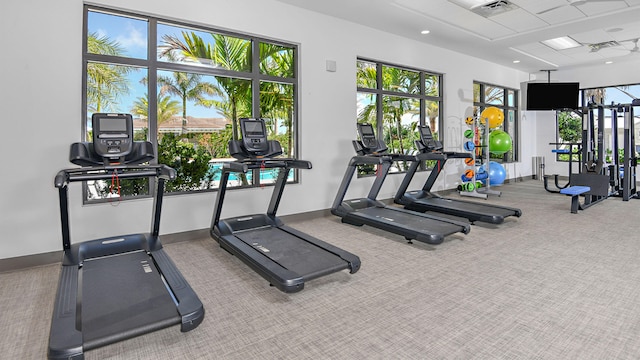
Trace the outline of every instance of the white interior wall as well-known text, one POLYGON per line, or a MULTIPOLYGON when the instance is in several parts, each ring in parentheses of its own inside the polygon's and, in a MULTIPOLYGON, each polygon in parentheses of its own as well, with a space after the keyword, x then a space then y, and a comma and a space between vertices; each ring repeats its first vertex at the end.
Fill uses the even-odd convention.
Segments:
MULTIPOLYGON (((301 183, 287 187, 279 211, 283 215, 329 208, 353 150, 350 142, 355 136, 355 58, 359 56, 445 73, 445 133, 448 150, 460 150, 463 119, 471 113, 473 79, 515 88, 528 79, 528 74, 480 60, 474 57, 434 47, 269 0, 240 0, 232 2, 217 0, 192 0, 177 2, 102 0, 96 4, 214 26, 300 44, 300 157, 313 162, 313 169, 302 173, 301 183), (337 73, 325 71, 325 60, 337 61, 337 73)), ((11 56, 5 56, 0 72, 5 85, 2 89, 5 137, 0 149, 5 154, 3 184, 0 188, 3 236, 0 240, 0 259, 61 250, 58 200, 52 180, 59 169, 73 166, 67 162, 69 144, 80 139, 81 92, 82 0, 59 1, 32 0, 28 1, 2 2, 0 14, 0 28, 6 49, 10 49, 11 56)), ((117 207, 109 204, 81 205, 79 185, 71 193, 71 213, 72 239, 82 240, 121 233, 148 231, 151 203, 148 199, 122 202, 117 207)), ((215 192, 165 197, 161 233, 173 233, 209 227, 215 192)), ((521 131, 521 162, 507 165, 508 178, 531 175, 531 157, 536 155, 536 133, 541 130, 533 116, 522 116, 521 131)), ((263 212, 266 207, 271 188, 229 191, 223 216, 263 212)), ((455 187, 463 166, 450 164, 436 185, 436 190, 455 187)), ((355 179, 346 197, 358 197, 366 195, 372 179, 355 179)), ((391 175, 381 192, 381 197, 391 197, 402 179, 401 175, 391 175)), ((423 182, 427 174, 417 175, 416 184, 423 182)))

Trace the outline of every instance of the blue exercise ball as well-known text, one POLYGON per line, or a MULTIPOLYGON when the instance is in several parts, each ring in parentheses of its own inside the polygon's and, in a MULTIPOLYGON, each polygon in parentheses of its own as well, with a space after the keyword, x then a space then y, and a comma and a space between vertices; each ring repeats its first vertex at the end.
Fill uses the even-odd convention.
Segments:
MULTIPOLYGON (((489 176, 489 184, 492 186, 497 186, 503 184, 506 178, 506 171, 504 167, 499 163, 490 160, 489 165, 489 171, 486 171, 485 166, 486 165, 482 165, 479 170, 479 172, 487 172, 489 176)), ((481 181, 486 185, 486 179, 481 181)))

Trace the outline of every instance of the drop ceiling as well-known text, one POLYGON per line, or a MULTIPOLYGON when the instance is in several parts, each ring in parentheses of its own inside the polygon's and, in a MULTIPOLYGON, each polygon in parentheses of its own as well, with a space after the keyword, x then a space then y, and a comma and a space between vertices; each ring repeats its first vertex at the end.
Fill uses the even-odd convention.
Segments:
POLYGON ((640 51, 637 44, 640 34, 640 0, 320 0, 277 0, 285 3, 451 50, 531 73, 538 73, 542 70, 558 70, 603 64, 607 62, 637 62, 640 66, 640 51), (567 36, 578 42, 579 46, 564 50, 555 50, 540 41, 567 36), (424 30, 429 30, 429 34, 420 34, 424 30))

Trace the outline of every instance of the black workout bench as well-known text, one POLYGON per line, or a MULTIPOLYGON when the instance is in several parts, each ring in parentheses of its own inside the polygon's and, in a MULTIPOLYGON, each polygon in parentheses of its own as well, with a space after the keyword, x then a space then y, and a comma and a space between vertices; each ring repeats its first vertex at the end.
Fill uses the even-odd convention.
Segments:
POLYGON ((564 188, 560 190, 560 194, 571 195, 571 213, 577 213, 580 206, 579 199, 579 195, 589 192, 591 188, 587 186, 569 186, 571 187, 564 188))

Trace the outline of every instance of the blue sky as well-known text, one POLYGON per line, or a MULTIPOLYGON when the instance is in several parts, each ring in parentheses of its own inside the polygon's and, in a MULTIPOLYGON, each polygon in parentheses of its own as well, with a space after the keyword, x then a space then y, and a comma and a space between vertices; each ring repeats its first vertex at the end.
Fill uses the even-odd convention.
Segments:
MULTIPOLYGON (((100 36, 105 36, 121 45, 124 51, 124 56, 145 59, 147 55, 147 43, 148 23, 142 20, 94 12, 89 12, 89 19, 88 24, 89 32, 96 33, 100 36)), ((147 87, 140 83, 141 79, 147 75, 145 71, 139 70, 130 74, 130 94, 120 99, 118 108, 109 111, 130 112, 134 101, 145 94, 147 87)), ((199 106, 190 103, 187 107, 187 115, 198 117, 222 117, 217 111, 199 106)), ((608 89, 605 103, 608 104, 612 102, 625 104, 631 102, 631 98, 625 94, 615 89, 608 89)), ((180 28, 159 24, 158 29, 158 36, 159 42, 164 34, 180 35, 180 28)), ((640 85, 634 85, 628 91, 640 99, 640 85)), ((206 33, 198 32, 205 40, 208 36, 206 33)), ((214 77, 208 77, 205 81, 215 82, 214 77)))
MULTIPOLYGON (((95 33, 100 37, 104 36, 118 43, 124 51, 123 56, 143 59, 147 59, 147 45, 148 23, 142 20, 117 16, 95 12, 89 12, 88 23, 88 29, 90 33, 95 33)), ((136 99, 142 97, 146 92, 146 85, 141 84, 140 80, 146 76, 146 70, 140 70, 132 72, 129 76, 129 94, 120 98, 116 109, 110 109, 113 111, 129 113, 136 99)), ((194 105, 191 101, 187 106, 187 115, 197 117, 222 117, 216 110, 194 105)), ((159 34, 158 35, 159 42, 164 34, 171 33, 176 35, 180 35, 180 28, 168 26, 160 24, 158 27, 159 34)), ((215 78, 209 76, 202 80, 211 82, 215 82, 215 78)), ((207 38, 206 33, 199 33, 203 38, 207 38)))

